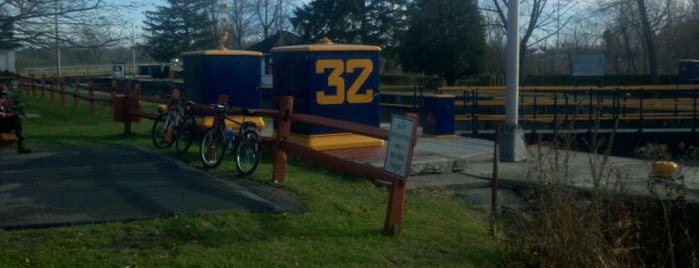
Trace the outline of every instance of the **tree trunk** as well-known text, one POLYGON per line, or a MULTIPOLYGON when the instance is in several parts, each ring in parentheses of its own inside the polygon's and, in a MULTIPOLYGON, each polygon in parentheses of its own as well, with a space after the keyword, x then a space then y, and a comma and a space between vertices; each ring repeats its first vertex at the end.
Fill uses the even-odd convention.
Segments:
POLYGON ((642 26, 642 32, 644 43, 646 47, 647 53, 647 60, 653 85, 659 82, 658 68, 657 55, 656 48, 654 39, 656 38, 654 33, 648 17, 648 13, 646 7, 645 0, 636 0, 639 9, 642 26))

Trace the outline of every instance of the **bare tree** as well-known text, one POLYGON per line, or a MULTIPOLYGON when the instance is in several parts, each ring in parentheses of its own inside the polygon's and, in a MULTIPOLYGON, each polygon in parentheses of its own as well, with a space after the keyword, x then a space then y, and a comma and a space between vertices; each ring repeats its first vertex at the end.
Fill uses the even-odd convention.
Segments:
POLYGON ((252 2, 254 3, 252 7, 254 16, 255 23, 261 39, 264 39, 283 30, 290 28, 290 22, 289 20, 291 12, 299 2, 298 0, 257 0, 252 2))
POLYGON ((230 21, 229 30, 231 42, 233 47, 238 49, 243 48, 254 39, 264 39, 283 30, 287 29, 290 25, 288 18, 291 10, 297 2, 297 0, 228 0, 229 6, 229 15, 230 21))
MULTIPOLYGON (((78 29, 90 28, 97 29, 106 29, 117 24, 116 12, 108 12, 118 9, 118 4, 111 4, 104 0, 85 0, 81 1, 63 0, 2 0, 0 4, 0 29, 9 29, 9 31, 2 34, 0 41, 6 45, 10 44, 15 47, 20 46, 42 47, 46 48, 55 46, 59 43, 67 47, 80 47, 79 41, 81 33, 78 29)), ((106 35, 100 43, 102 46, 114 44, 120 38, 106 35)))
POLYGON ((276 30, 280 30, 277 28, 281 25, 280 20, 282 20, 283 2, 282 0, 260 0, 254 1, 253 10, 255 15, 256 21, 259 26, 259 30, 261 30, 262 39, 269 37, 276 30))
MULTIPOLYGON (((647 59, 649 68, 653 83, 658 83, 658 72, 657 65, 658 67, 657 58, 655 40, 656 36, 652 25, 649 16, 648 8, 645 0, 635 0, 637 5, 638 10, 641 23, 641 31, 645 46, 647 53, 647 59)), ((658 20, 658 22, 662 20, 660 17, 658 20)))
POLYGON ((252 0, 231 0, 230 3, 229 15, 230 19, 230 24, 229 29, 233 48, 240 49, 245 47, 246 40, 249 38, 253 30, 252 23, 253 25, 253 15, 251 11, 253 5, 252 0))
MULTIPOLYGON (((626 38, 627 60, 634 60, 636 54, 641 54, 645 60, 644 69, 650 74, 652 83, 659 83, 659 45, 663 43, 666 47, 660 50, 667 52, 674 49, 667 49, 668 43, 659 42, 659 34, 666 36, 671 35, 674 27, 676 16, 672 16, 673 12, 677 12, 675 5, 679 2, 675 0, 610 0, 608 1, 601 1, 601 10, 612 12, 616 18, 616 25, 610 25, 611 29, 615 30, 620 34, 626 38), (638 41, 642 46, 642 53, 635 52, 633 46, 628 44, 638 41)), ((671 57, 670 54, 666 54, 665 57, 671 57)))
MULTIPOLYGON (((520 69, 526 61, 526 53, 527 49, 540 44, 559 34, 573 18, 570 14, 578 4, 577 0, 565 1, 557 1, 552 4, 553 1, 545 0, 520 0, 521 4, 522 10, 527 10, 521 21, 523 25, 520 29, 521 34, 520 47, 520 69)), ((499 26, 503 35, 507 28, 507 9, 510 0, 491 0, 492 6, 485 7, 485 11, 495 12, 500 21, 499 26)), ((526 71, 522 69, 520 71, 523 75, 526 71)))

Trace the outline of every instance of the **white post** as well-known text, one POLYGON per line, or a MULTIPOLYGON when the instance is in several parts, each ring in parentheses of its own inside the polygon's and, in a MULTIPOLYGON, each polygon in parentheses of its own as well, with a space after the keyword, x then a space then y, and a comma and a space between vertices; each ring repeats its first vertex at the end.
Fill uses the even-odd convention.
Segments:
POLYGON ((58 0, 55 0, 54 26, 55 26, 55 39, 57 55, 57 76, 59 79, 62 75, 61 72, 61 54, 59 37, 58 26, 58 21, 59 5, 58 0))
POLYGON ((508 7, 507 34, 506 53, 507 53, 506 80, 506 95, 505 99, 506 109, 505 122, 501 146, 500 160, 508 162, 514 162, 526 159, 526 146, 524 142, 524 133, 518 123, 518 114, 519 94, 518 95, 519 84, 519 0, 510 0, 508 7))
POLYGON ((135 80, 137 76, 136 61, 136 46, 135 39, 134 26, 133 22, 131 22, 132 34, 132 69, 133 77, 135 80))

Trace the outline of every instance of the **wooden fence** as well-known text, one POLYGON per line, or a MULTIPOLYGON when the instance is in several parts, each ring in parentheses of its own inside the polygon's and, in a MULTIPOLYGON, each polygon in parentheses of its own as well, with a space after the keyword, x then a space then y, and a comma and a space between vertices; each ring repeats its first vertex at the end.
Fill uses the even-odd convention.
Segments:
POLYGON ((62 106, 68 105, 68 97, 72 98, 71 104, 74 110, 77 110, 81 101, 88 103, 88 112, 94 115, 97 103, 111 106, 115 95, 117 94, 117 82, 113 80, 109 88, 97 88, 91 80, 86 83, 81 83, 80 78, 75 78, 72 83, 62 79, 48 78, 44 76, 37 78, 31 76, 27 77, 17 77, 17 83, 18 89, 24 94, 34 96, 39 96, 43 98, 48 96, 53 103, 58 97, 62 106))
MULTIPOLYGON (((259 109, 255 111, 256 115, 273 119, 275 123, 275 134, 271 137, 263 137, 263 143, 274 148, 274 157, 272 179, 275 183, 282 183, 285 177, 288 154, 296 155, 316 162, 330 169, 349 174, 363 177, 376 182, 390 183, 391 188, 383 230, 388 234, 398 234, 403 219, 408 178, 400 178, 385 172, 380 168, 367 164, 350 161, 321 151, 316 151, 305 146, 290 141, 291 127, 292 122, 332 128, 342 131, 387 140, 389 136, 389 130, 351 122, 337 120, 315 115, 293 113, 293 99, 290 95, 280 98, 279 110, 259 109)), ((160 97, 143 95, 138 84, 132 87, 128 84, 123 85, 123 90, 118 93, 117 82, 113 81, 108 89, 96 89, 91 81, 83 85, 76 79, 69 90, 69 84, 59 80, 48 80, 44 77, 37 79, 31 77, 20 79, 19 86, 23 93, 44 96, 49 93, 52 101, 57 94, 60 98, 62 105, 67 105, 66 96, 73 97, 73 108, 78 109, 78 100, 88 101, 90 114, 95 112, 94 105, 100 103, 112 105, 114 120, 124 122, 124 135, 132 134, 131 124, 142 118, 155 119, 158 114, 145 112, 140 109, 143 102, 160 103, 169 103, 172 99, 160 97), (95 92, 101 92, 100 96, 96 96, 95 92)), ((195 104, 193 110, 198 114, 211 114, 215 112, 211 106, 203 104, 195 104)), ((417 140, 417 123, 413 129, 411 145, 415 147, 417 140)), ((419 117, 414 114, 407 115, 417 122, 419 117)))

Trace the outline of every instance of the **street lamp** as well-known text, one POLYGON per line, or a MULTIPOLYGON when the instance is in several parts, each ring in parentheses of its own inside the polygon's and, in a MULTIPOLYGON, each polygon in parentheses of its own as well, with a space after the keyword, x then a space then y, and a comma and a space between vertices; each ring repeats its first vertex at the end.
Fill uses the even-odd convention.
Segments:
POLYGON ((519 47, 520 43, 519 38, 519 0, 510 0, 508 7, 507 34, 507 39, 506 48, 507 52, 506 81, 506 99, 505 97, 506 110, 502 141, 500 149, 500 160, 508 162, 516 162, 526 159, 526 146, 524 142, 524 133, 518 124, 519 76, 519 47))

